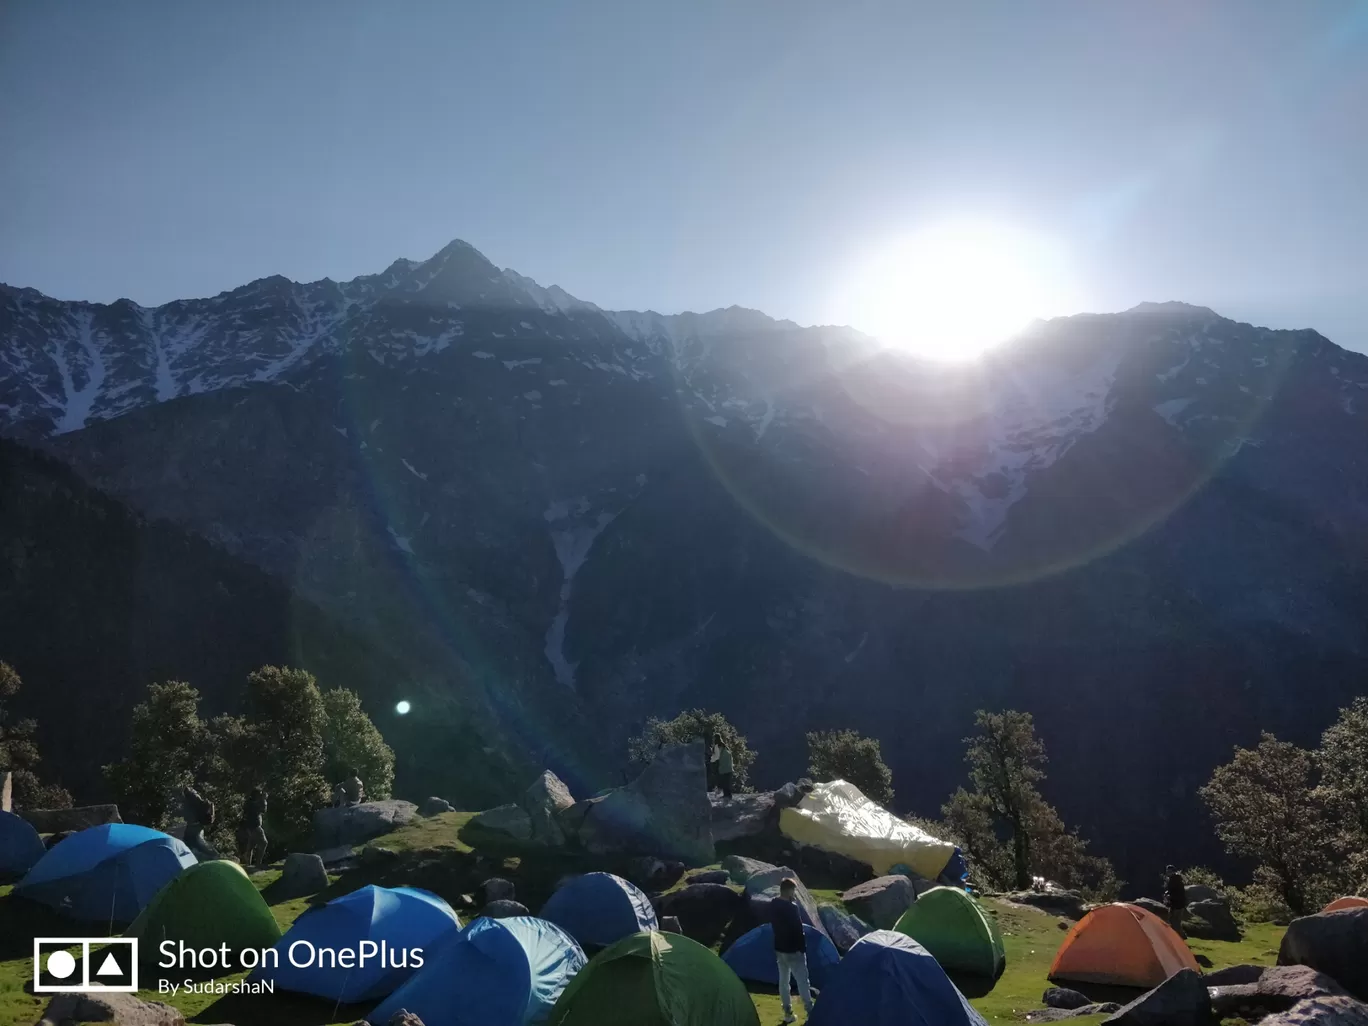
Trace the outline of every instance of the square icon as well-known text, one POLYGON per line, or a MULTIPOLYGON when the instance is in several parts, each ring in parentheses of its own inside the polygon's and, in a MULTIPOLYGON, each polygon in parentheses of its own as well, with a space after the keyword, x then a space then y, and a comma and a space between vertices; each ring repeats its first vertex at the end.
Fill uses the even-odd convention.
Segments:
POLYGON ((135 992, 137 988, 137 961, 138 955, 136 938, 113 938, 88 942, 86 957, 86 989, 93 991, 114 991, 135 992))
POLYGON ((34 993, 83 990, 85 975, 85 948, 82 939, 53 938, 49 939, 34 939, 34 993))
POLYGON ((88 992, 135 992, 138 988, 138 951, 136 938, 34 938, 34 964, 33 993, 88 992))

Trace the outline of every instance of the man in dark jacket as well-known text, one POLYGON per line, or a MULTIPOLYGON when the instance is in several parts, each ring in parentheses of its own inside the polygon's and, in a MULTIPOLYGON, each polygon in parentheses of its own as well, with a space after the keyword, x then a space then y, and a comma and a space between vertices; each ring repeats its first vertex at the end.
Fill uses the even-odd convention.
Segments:
POLYGON ((812 1002, 805 953, 805 938, 802 919, 796 902, 797 882, 791 878, 785 878, 780 882, 779 897, 771 902, 770 910, 779 980, 779 990, 783 1011, 782 1023, 796 1022, 791 1003, 791 979, 797 981, 799 993, 807 1015, 812 1015, 812 1002))
POLYGON ((1168 911, 1169 925, 1182 937, 1186 937, 1182 923, 1187 903, 1185 882, 1182 875, 1170 864, 1166 869, 1166 879, 1164 895, 1168 911))

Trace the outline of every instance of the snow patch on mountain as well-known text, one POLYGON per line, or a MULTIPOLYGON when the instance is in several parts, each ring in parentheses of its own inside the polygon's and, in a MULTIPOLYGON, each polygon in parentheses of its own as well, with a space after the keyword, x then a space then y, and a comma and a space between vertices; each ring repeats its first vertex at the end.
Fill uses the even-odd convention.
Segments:
MULTIPOLYGON (((564 645, 574 578, 587 559, 590 549, 603 530, 617 518, 617 513, 600 512, 591 523, 550 531, 552 543, 563 573, 563 580, 559 593, 559 608, 545 636, 544 653, 559 683, 574 690, 578 663, 571 663, 565 654, 564 645)), ((572 505, 567 502, 553 502, 543 515, 550 521, 564 519, 570 515, 572 508, 578 511, 588 504, 582 497, 572 505)))
POLYGON ((1195 401, 1195 397, 1182 397, 1165 401, 1154 405, 1152 409, 1168 423, 1173 426, 1179 426, 1178 416, 1195 401))

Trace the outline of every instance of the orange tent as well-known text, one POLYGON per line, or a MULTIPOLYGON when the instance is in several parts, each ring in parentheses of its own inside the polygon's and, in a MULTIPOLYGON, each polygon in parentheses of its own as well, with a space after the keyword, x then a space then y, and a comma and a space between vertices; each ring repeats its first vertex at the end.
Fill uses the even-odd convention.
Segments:
POLYGON ((1099 906, 1083 917, 1066 936, 1048 972, 1051 979, 1134 987, 1153 988, 1184 968, 1200 972, 1197 962, 1185 943, 1167 923, 1141 907, 1124 902, 1099 906))
POLYGON ((1368 907, 1368 897, 1354 896, 1346 896, 1337 899, 1328 904, 1321 912, 1331 912, 1363 907, 1368 907))

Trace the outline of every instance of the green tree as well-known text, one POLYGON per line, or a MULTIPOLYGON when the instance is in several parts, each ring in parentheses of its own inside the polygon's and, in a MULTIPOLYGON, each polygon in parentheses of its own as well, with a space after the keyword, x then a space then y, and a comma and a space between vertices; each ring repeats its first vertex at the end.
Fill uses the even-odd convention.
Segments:
POLYGON ((630 740, 628 752, 632 763, 643 764, 649 762, 660 748, 667 744, 692 742, 701 740, 710 743, 714 736, 720 735, 732 754, 734 767, 734 786, 737 791, 749 790, 748 771, 756 755, 748 746, 745 738, 722 714, 695 709, 683 712, 667 722, 654 717, 648 720, 642 734, 630 740))
POLYGON ((808 776, 815 781, 822 782, 843 779, 855 785, 871 800, 886 807, 891 806, 894 796, 891 771, 882 758, 880 743, 877 739, 863 736, 849 729, 809 732, 806 736, 809 754, 808 776))
POLYGON ((324 771, 327 782, 337 782, 355 773, 363 780, 367 795, 379 799, 391 798, 394 778, 394 753, 363 709, 359 697, 351 690, 338 688, 330 690, 324 694, 325 725, 324 730, 324 771))
POLYGON ((1315 788, 1315 760, 1312 753, 1265 732, 1255 749, 1236 748, 1231 762, 1218 767, 1199 792, 1216 824, 1217 834, 1230 853, 1258 860, 1265 879, 1274 884, 1288 907, 1297 915, 1312 911, 1312 898, 1324 888, 1317 885, 1333 862, 1333 838, 1324 800, 1315 788))
POLYGON ((1343 890, 1354 891, 1368 887, 1368 697, 1359 696, 1347 707, 1340 710, 1337 720, 1323 734, 1316 755, 1322 776, 1318 796, 1330 809, 1335 822, 1336 844, 1339 851, 1343 890))
POLYGON ((991 801, 985 795, 959 787, 942 807, 942 815, 953 834, 957 836, 972 877, 982 887, 994 890, 1011 889, 1015 877, 1011 854, 1007 846, 997 835, 991 801))
POLYGON ((254 752, 250 770, 243 784, 244 792, 263 786, 268 793, 268 837, 287 845, 306 839, 312 830, 312 812, 327 801, 329 790, 324 775, 324 737, 327 721, 324 699, 312 674, 297 668, 264 666, 248 675, 245 705, 246 730, 244 740, 254 752))
POLYGON ((17 695, 22 686, 21 678, 9 664, 0 661, 0 775, 9 771, 12 775, 12 795, 16 807, 23 809, 70 807, 71 796, 58 785, 42 782, 37 773, 37 767, 41 760, 37 743, 37 723, 32 719, 16 719, 7 708, 7 702, 17 695))
POLYGON ((199 692, 186 682, 170 681, 149 685, 147 699, 133 709, 129 754, 124 760, 104 767, 104 772, 125 820, 164 829, 181 813, 181 790, 203 772, 211 753, 211 740, 198 714, 199 692))
POLYGON ((975 791, 986 798, 993 817, 1007 824, 1014 868, 1014 883, 1017 888, 1029 887, 1031 879, 1030 833, 1027 828, 1028 816, 1042 800, 1035 786, 1044 776, 1045 748, 1035 733, 1031 714, 1012 710, 994 714, 979 709, 974 720, 980 734, 965 739, 967 746, 966 759, 970 766, 970 779, 975 791))

